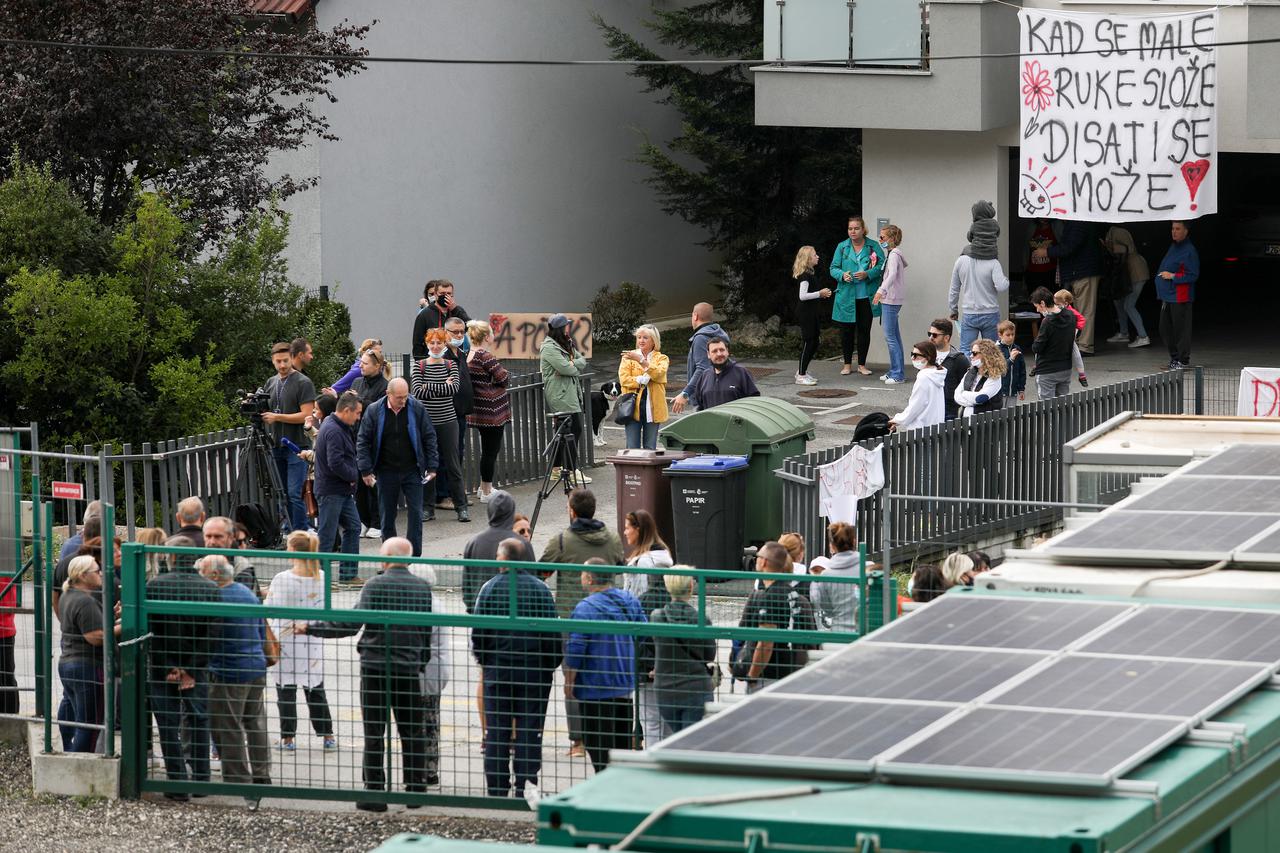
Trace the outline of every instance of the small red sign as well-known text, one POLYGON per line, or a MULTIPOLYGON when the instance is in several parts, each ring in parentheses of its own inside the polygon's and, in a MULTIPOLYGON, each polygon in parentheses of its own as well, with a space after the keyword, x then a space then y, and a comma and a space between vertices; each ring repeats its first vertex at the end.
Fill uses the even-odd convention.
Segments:
POLYGON ((52 496, 56 499, 68 499, 81 500, 84 496, 84 488, 83 484, 63 481, 52 481, 52 496))

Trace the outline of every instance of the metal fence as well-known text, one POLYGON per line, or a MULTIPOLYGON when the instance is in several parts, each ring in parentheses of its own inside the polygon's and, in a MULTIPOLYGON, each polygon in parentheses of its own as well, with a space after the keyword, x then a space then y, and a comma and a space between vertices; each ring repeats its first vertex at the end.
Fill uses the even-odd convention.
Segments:
POLYGON ((1182 370, 1182 374, 1184 385, 1185 413, 1212 416, 1235 416, 1237 412, 1240 378, 1240 370, 1206 368, 1196 366, 1182 370))
MULTIPOLYGON (((614 748, 633 748, 666 736, 666 719, 656 705, 658 684, 649 680, 665 640, 711 644, 712 696, 688 695, 685 704, 702 708, 707 698, 722 704, 746 689, 728 673, 732 641, 771 642, 781 657, 790 643, 826 644, 833 649, 858 638, 852 631, 739 628, 745 597, 760 574, 682 569, 636 569, 625 584, 643 574, 650 588, 639 597, 645 614, 662 605, 663 573, 692 578, 692 624, 554 618, 554 610, 535 616, 525 591, 496 583, 494 615, 469 615, 459 593, 462 571, 496 572, 499 563, 422 558, 359 557, 362 584, 334 585, 340 555, 322 555, 311 564, 297 554, 248 552, 266 603, 201 602, 172 600, 162 593, 166 580, 146 580, 158 561, 181 573, 202 550, 129 545, 124 548, 121 624, 122 784, 125 794, 221 794, 256 800, 269 797, 352 800, 363 803, 456 804, 524 808, 521 789, 511 790, 511 773, 535 778, 542 793, 560 792, 596 771, 612 725, 614 748), (624 660, 637 685, 607 698, 578 691, 570 703, 560 659, 578 654, 578 678, 624 660), (431 586, 430 612, 405 608, 405 593, 382 599, 373 580, 381 560, 385 568, 402 563, 431 586), (259 626, 264 618, 281 642, 281 661, 264 672, 238 655, 240 628, 259 626), (471 636, 477 631, 520 651, 508 660, 527 661, 516 676, 511 666, 476 665, 471 636), (191 672, 174 677, 175 636, 200 653, 191 672), (252 694, 251 705, 229 719, 218 697, 235 692, 252 694), (420 651, 430 633, 431 662, 424 668, 406 653, 420 651), (739 585, 733 594, 711 579, 726 576, 739 585), (236 661, 243 661, 248 678, 236 680, 236 661), (388 688, 388 671, 408 677, 388 688), (174 688, 187 675, 194 676, 187 692, 174 688), (584 742, 586 755, 571 752, 575 739, 584 742), (513 725, 507 708, 519 707, 513 725)), ((532 571, 571 571, 570 586, 557 577, 546 582, 560 599, 577 586, 582 566, 525 565, 532 571)), ((811 585, 858 586, 864 625, 868 598, 865 578, 813 578, 811 585)))
MULTIPOLYGON (((975 541, 999 532, 1031 529, 1060 519, 1062 510, 1042 503, 1063 501, 1062 444, 1126 410, 1175 415, 1184 411, 1184 377, 1175 372, 1162 373, 920 429, 863 442, 868 449, 882 442, 886 490, 901 494, 1016 501, 1012 505, 951 502, 917 505, 904 501, 895 503, 886 521, 880 493, 859 502, 857 524, 860 542, 866 543, 872 553, 880 553, 886 531, 899 556, 908 556, 931 543, 975 541)), ((848 447, 836 447, 786 459, 776 474, 783 482, 783 528, 800 532, 808 543, 826 543, 826 530, 818 505, 818 467, 840 459, 848 447)))

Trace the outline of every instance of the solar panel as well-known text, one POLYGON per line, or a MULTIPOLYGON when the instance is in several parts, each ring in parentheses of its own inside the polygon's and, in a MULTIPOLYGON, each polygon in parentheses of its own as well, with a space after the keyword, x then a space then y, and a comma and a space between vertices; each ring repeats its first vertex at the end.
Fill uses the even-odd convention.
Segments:
POLYGON ((936 600, 926 607, 875 632, 872 636, 876 642, 926 645, 975 646, 1003 649, 1057 650, 1084 636, 1127 610, 1129 605, 1066 600, 1004 598, 985 596, 948 595, 936 600))
POLYGON ((917 744, 876 764, 876 771, 890 777, 936 777, 964 769, 966 777, 1017 783, 1023 780, 1101 788, 1185 734, 1188 725, 1182 720, 1110 715, 979 707, 970 711, 917 744))
POLYGON ((1280 514, 1280 478, 1266 479, 1244 479, 1228 477, 1177 476, 1169 479, 1149 493, 1125 503, 1123 510, 1160 511, 1190 511, 1203 508, 1219 512, 1271 515, 1280 514))
POLYGON ((926 647, 883 646, 869 640, 854 644, 839 653, 797 673, 773 690, 789 694, 820 696, 859 696, 884 699, 968 702, 988 692, 1010 678, 1045 660, 1048 655, 1011 652, 975 651, 926 647))
POLYGON ((1270 678, 1272 669, 1264 665, 1126 657, 1104 657, 1069 654, 1028 678, 989 698, 989 704, 1045 709, 1093 711, 1186 717, 1197 723, 1232 703, 1242 695, 1270 678))
POLYGON ((854 774, 869 772, 871 758, 951 713, 957 706, 792 698, 763 694, 710 717, 660 743, 654 752, 662 759, 680 759, 679 753, 698 753, 704 761, 707 753, 720 753, 721 763, 750 767, 770 758, 786 759, 783 766, 794 765, 796 759, 809 759, 810 765, 828 769, 835 767, 854 774))
POLYGON ((1195 475, 1257 477, 1280 477, 1280 446, 1260 444, 1237 444, 1220 452, 1193 467, 1187 472, 1195 475))
POLYGON ((1235 559, 1240 562, 1257 562, 1280 563, 1280 528, 1277 528, 1235 552, 1235 559))
POLYGON ((1085 645, 1081 651, 1122 655, 1168 657, 1198 660, 1259 662, 1274 668, 1280 665, 1280 613, 1257 610, 1147 606, 1085 645))
POLYGON ((1183 513, 1166 512, 1156 513, 1113 510, 1104 512, 1089 525, 1062 535, 1051 542, 1047 549, 1052 554, 1067 557, 1141 558, 1162 561, 1209 562, 1222 559, 1239 546, 1280 523, 1280 516, 1268 515, 1226 514, 1191 511, 1183 513))

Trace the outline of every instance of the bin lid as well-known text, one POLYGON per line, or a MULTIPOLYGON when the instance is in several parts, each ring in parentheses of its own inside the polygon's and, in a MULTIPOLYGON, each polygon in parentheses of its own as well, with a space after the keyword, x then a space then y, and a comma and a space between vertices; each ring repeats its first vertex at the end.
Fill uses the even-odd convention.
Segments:
POLYGON ((733 401, 668 422, 659 434, 667 446, 676 448, 694 445, 712 445, 723 453, 749 454, 758 446, 775 444, 799 437, 811 440, 815 437, 813 420, 801 410, 785 400, 765 397, 754 397, 733 401))
POLYGON ((749 460, 748 456, 732 455, 703 454, 680 460, 673 463, 665 469, 664 473, 717 473, 743 469, 749 467, 749 460))
POLYGON ((693 452, 666 448, 660 448, 655 450, 647 449, 625 449, 607 457, 605 461, 612 464, 648 466, 665 466, 677 460, 684 459, 697 455, 693 452))

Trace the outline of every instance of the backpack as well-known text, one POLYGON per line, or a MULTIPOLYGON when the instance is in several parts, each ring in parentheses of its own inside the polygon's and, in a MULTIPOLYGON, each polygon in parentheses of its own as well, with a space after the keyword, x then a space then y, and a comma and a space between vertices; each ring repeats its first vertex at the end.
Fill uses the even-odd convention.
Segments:
POLYGON ((271 514, 263 505, 256 503, 246 503, 236 507, 233 514, 235 521, 244 525, 248 532, 250 544, 259 549, 272 549, 279 545, 281 539, 279 525, 274 523, 271 514))
POLYGON ((860 419, 854 430, 850 444, 856 444, 864 440, 878 438, 886 436, 890 433, 889 426, 890 419, 888 415, 882 412, 872 412, 860 419))

